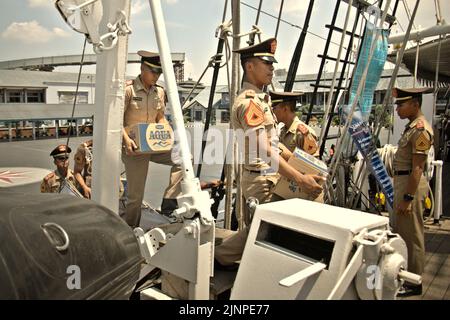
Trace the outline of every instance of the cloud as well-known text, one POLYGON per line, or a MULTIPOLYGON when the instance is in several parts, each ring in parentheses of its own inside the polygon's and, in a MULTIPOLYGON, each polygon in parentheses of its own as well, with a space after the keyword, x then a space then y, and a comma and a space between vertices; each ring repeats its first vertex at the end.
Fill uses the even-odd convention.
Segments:
POLYGON ((54 1, 50 0, 28 0, 28 6, 32 8, 39 7, 46 7, 53 6, 54 1))
POLYGON ((14 22, 8 26, 6 30, 1 34, 2 38, 10 40, 16 40, 21 41, 25 43, 46 43, 55 38, 69 37, 69 35, 67 32, 59 28, 54 28, 51 30, 49 30, 40 25, 37 21, 34 20, 29 22, 14 22))
POLYGON ((143 11, 147 9, 148 9, 148 5, 147 7, 148 2, 145 2, 145 3, 141 0, 137 0, 139 1, 133 1, 131 8, 131 15, 137 15, 141 13, 143 11))
MULTIPOLYGON (((294 14, 299 14, 305 12, 307 10, 309 3, 308 1, 285 1, 283 9, 283 13, 294 14)), ((279 3, 277 7, 277 12, 279 12, 279 3)))
MULTIPOLYGON (((166 28, 167 29, 189 29, 192 28, 188 25, 183 24, 178 22, 170 21, 165 20, 166 28)), ((140 27, 144 28, 150 28, 153 30, 154 30, 154 26, 152 18, 148 19, 145 19, 137 21, 136 24, 137 25, 140 27)))
POLYGON ((165 0, 166 3, 170 5, 173 5, 177 3, 179 1, 177 0, 165 0))

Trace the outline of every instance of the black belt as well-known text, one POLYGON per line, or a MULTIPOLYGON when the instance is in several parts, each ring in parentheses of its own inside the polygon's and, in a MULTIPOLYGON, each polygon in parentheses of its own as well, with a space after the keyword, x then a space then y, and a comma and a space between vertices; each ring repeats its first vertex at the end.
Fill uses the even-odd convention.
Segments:
POLYGON ((394 176, 409 175, 411 174, 412 170, 394 170, 394 176))
POLYGON ((271 169, 258 170, 254 170, 244 169, 247 171, 251 173, 263 175, 275 174, 276 172, 276 171, 270 168, 271 169))

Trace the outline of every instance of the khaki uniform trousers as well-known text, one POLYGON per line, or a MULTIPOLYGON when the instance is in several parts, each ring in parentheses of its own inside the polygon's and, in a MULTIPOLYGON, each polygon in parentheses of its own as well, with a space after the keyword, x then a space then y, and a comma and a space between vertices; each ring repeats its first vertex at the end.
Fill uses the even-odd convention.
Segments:
POLYGON ((180 165, 175 165, 171 159, 171 152, 156 154, 127 155, 124 149, 122 149, 122 160, 125 166, 127 180, 128 198, 124 219, 130 227, 138 227, 140 223, 141 213, 141 206, 144 194, 146 180, 148 171, 149 161, 161 164, 172 166, 170 174, 170 182, 164 193, 164 198, 171 199, 175 199, 181 192, 181 187, 180 183, 182 178, 182 170, 180 165))
MULTIPOLYGON (((258 200, 260 204, 283 200, 280 197, 272 193, 272 190, 279 177, 278 175, 268 176, 263 176, 258 173, 254 173, 244 170, 241 183, 242 185, 243 195, 246 201, 250 197, 254 197, 258 200)), ((227 238, 219 245, 215 247, 215 259, 221 264, 225 266, 227 265, 231 265, 237 261, 241 260, 250 227, 250 223, 249 222, 243 230, 239 231, 227 238)), ((246 205, 244 205, 244 219, 249 219, 249 211, 246 205)))
POLYGON ((408 254, 408 271, 421 275, 424 269, 425 250, 423 217, 424 209, 424 201, 428 192, 428 185, 425 177, 422 176, 415 194, 414 199, 411 203, 407 214, 395 214, 397 206, 402 200, 405 193, 408 180, 408 176, 406 175, 394 177, 394 188, 395 192, 394 199, 394 217, 393 226, 394 232, 398 233, 404 240, 407 246, 408 254))

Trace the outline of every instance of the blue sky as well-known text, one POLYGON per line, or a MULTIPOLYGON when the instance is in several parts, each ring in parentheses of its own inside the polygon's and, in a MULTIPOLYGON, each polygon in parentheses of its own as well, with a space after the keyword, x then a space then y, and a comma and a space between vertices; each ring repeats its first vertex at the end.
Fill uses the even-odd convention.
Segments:
MULTIPOLYGON (((55 8, 52 0, 1 0, 0 5, 0 61, 18 59, 81 53, 84 38, 66 25, 55 8)), ((215 31, 222 18, 225 0, 162 0, 170 45, 172 52, 186 52, 185 77, 197 78, 203 71, 209 59, 216 51, 217 42, 215 31)), ((129 52, 135 52, 141 49, 157 51, 149 4, 147 0, 131 0, 132 12, 130 24, 133 31, 129 38, 129 52)), ((278 39, 277 58, 279 62, 277 68, 288 68, 291 56, 301 30, 281 22, 278 39)), ((323 50, 325 41, 315 36, 308 35, 298 73, 314 73, 318 68, 319 59, 315 56, 323 50)), ((325 37, 328 31, 323 26, 330 22, 335 0, 315 0, 315 6, 310 24, 310 30, 320 36, 325 37)), ((285 0, 282 18, 298 26, 302 26, 308 4, 308 0, 285 0)), ((416 20, 416 26, 428 27, 436 23, 434 0, 422 0, 416 20)), ((249 31, 255 21, 256 11, 241 3, 241 32, 249 31)), ((263 39, 274 36, 276 20, 262 14, 259 24, 263 31, 263 39)), ((261 9, 277 16, 281 0, 265 0, 261 9)), ((404 7, 401 1, 398 15, 399 23, 392 32, 401 32, 400 25, 406 30, 407 20, 404 7)), ((441 0, 443 17, 450 22, 450 0, 441 0)), ((138 72, 138 65, 128 65, 127 74, 132 75, 138 72)), ((257 7, 260 0, 244 0, 241 2, 257 7)), ((343 6, 339 20, 342 27, 345 13, 345 6, 343 6)), ((209 84, 212 71, 205 75, 204 82, 209 84)), ((415 0, 405 1, 412 10, 415 0)), ((232 19, 229 8, 226 20, 232 19)), ((332 53, 337 51, 337 46, 332 45, 332 53)), ((241 45, 245 45, 248 38, 243 38, 241 45)), ((220 83, 225 81, 224 71, 220 83)), ((90 45, 87 52, 93 52, 90 45)), ((337 36, 333 41, 340 42, 337 36)))

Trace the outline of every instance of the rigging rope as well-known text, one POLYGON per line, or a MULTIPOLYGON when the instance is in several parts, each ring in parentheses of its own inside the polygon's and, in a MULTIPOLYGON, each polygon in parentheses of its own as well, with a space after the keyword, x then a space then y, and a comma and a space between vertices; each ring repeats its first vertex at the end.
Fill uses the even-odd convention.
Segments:
POLYGON ((309 3, 303 28, 300 34, 299 40, 297 42, 296 47, 292 56, 284 88, 284 92, 288 92, 292 91, 295 80, 296 75, 300 61, 308 28, 309 28, 309 24, 312 13, 312 10, 314 6, 314 0, 310 0, 309 3))
MULTIPOLYGON (((262 6, 263 0, 260 0, 255 21, 255 23, 253 26, 253 28, 257 28, 258 24, 259 24, 259 20, 262 6)), ((250 34, 249 40, 247 42, 248 45, 250 46, 254 45, 255 35, 256 34, 250 34)), ((258 35, 259 42, 261 42, 261 37, 259 32, 258 35)))
POLYGON ((68 135, 66 145, 69 146, 70 137, 72 132, 72 128, 73 124, 75 109, 78 96, 79 87, 81 76, 82 69, 84 61, 85 51, 87 41, 87 37, 85 37, 82 53, 79 70, 74 100, 72 109, 71 120, 68 129, 68 135))
MULTIPOLYGON (((303 30, 303 28, 298 25, 292 23, 283 19, 280 19, 280 21, 289 25, 292 27, 297 28, 301 30, 303 30)), ((327 39, 315 33, 310 31, 305 31, 308 33, 312 35, 325 41, 327 40, 327 39)), ((257 10, 259 10, 257 8, 244 2, 242 2, 240 3, 252 9, 257 10)), ((275 16, 262 10, 261 11, 261 12, 270 17, 276 19, 278 19, 279 18, 275 16)), ((339 46, 339 44, 333 41, 329 41, 331 42, 329 43, 339 46)), ((345 46, 344 49, 347 49, 345 46)))
MULTIPOLYGON (((209 68, 215 64, 220 63, 222 58, 222 54, 216 54, 211 57, 206 67, 196 83, 189 93, 184 104, 183 103, 182 110, 186 108, 189 102, 189 99, 199 84, 209 68)), ((219 39, 227 40, 227 36, 231 35, 231 26, 232 22, 222 23, 216 30, 216 36, 220 33, 219 39)), ((228 63, 230 58, 229 49, 230 51, 229 44, 226 48, 226 62, 218 67, 222 69, 226 65, 228 69, 228 63)))
MULTIPOLYGON (((347 31, 347 29, 353 2, 353 0, 349 0, 348 7, 345 19, 343 31, 342 31, 340 44, 337 56, 334 70, 330 89, 325 109, 325 113, 323 117, 324 121, 328 119, 331 107, 331 104, 333 96, 333 92, 335 87, 338 69, 341 58, 342 51, 347 31)), ((319 136, 319 145, 322 145, 324 139, 325 127, 327 126, 322 126, 321 132, 319 136)))
POLYGON ((274 37, 277 38, 278 33, 279 29, 280 21, 282 14, 284 4, 284 0, 281 0, 281 3, 278 17, 277 22, 276 29, 274 37))
MULTIPOLYGON (((411 21, 411 13, 408 5, 406 1, 407 0, 404 0, 402 1, 405 9, 405 11, 409 21, 411 21)), ((417 29, 414 23, 414 21, 411 23, 413 24, 413 28, 416 29, 417 29)))

